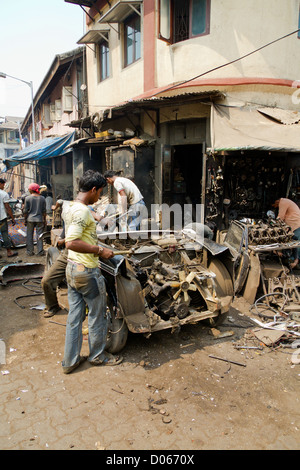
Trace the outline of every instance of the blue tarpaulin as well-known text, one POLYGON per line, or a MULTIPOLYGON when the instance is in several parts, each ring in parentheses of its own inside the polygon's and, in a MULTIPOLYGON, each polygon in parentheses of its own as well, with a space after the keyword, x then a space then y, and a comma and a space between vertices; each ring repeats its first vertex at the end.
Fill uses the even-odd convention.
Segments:
POLYGON ((62 136, 45 138, 45 139, 38 141, 13 155, 3 161, 7 168, 11 168, 21 163, 29 161, 37 161, 45 159, 62 155, 73 150, 70 148, 65 148, 74 141, 75 132, 62 136))

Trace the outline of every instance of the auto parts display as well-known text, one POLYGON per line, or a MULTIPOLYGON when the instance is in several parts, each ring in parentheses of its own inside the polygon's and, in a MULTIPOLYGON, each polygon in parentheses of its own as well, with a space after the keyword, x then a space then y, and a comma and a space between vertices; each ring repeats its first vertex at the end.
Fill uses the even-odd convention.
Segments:
POLYGON ((284 222, 279 219, 271 220, 267 222, 260 221, 254 225, 248 225, 249 245, 266 245, 276 243, 288 243, 292 241, 294 235, 292 229, 284 222))

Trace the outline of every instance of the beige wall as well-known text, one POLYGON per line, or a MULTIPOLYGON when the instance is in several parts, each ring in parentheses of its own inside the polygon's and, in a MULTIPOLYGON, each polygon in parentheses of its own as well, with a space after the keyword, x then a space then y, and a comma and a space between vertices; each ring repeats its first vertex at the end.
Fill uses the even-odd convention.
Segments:
MULTIPOLYGON (((89 113, 93 114, 118 103, 120 103, 140 94, 143 92, 143 58, 126 67, 123 66, 124 61, 123 52, 123 41, 120 41, 117 30, 119 25, 113 23, 113 28, 110 28, 109 38, 110 56, 110 76, 102 82, 99 82, 98 71, 98 61, 94 51, 96 46, 91 44, 86 48, 87 62, 87 70, 89 105, 89 113)), ((95 28, 99 27, 98 23, 99 15, 95 19, 95 28)), ((122 37, 122 25, 120 25, 120 37, 122 37)))
MULTIPOLYGON (((157 39, 157 87, 163 86, 167 84, 189 79, 202 73, 236 59, 282 36, 298 29, 299 5, 299 0, 219 0, 211 2, 210 34, 171 45, 157 39)), ((205 78, 253 77, 281 78, 294 80, 300 77, 299 59, 300 53, 300 41, 295 33, 294 35, 276 43, 232 65, 227 66, 205 75, 205 78)))
MULTIPOLYGON (((155 51, 156 75, 156 86, 160 87, 190 79, 211 69, 236 59, 298 28, 299 0, 211 0, 210 34, 171 45, 156 38, 155 51)), ((123 68, 123 48, 117 32, 118 25, 114 24, 110 31, 110 56, 111 76, 100 84, 98 80, 97 63, 93 50, 95 46, 91 44, 87 49, 88 88, 89 94, 89 113, 91 114, 144 93, 144 63, 143 58, 128 67, 123 68)), ((294 34, 240 61, 207 74, 203 78, 208 79, 243 78, 247 77, 294 80, 300 79, 299 59, 300 55, 300 39, 294 34)), ((93 27, 98 27, 99 14, 93 27)), ((106 4, 103 13, 109 8, 106 4)))

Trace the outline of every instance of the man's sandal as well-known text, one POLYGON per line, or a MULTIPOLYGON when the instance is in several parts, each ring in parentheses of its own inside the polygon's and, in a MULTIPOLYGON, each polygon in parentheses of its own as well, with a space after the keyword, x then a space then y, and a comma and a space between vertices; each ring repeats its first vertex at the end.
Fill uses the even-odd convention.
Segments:
POLYGON ((86 356, 80 356, 78 362, 76 363, 72 366, 67 367, 63 367, 63 370, 64 374, 68 374, 72 372, 75 369, 81 365, 87 358, 86 356))
POLYGON ((89 361, 92 365, 97 366, 114 366, 119 364, 123 361, 123 357, 117 355, 115 356, 109 353, 106 353, 106 356, 104 360, 96 359, 92 361, 89 361))
POLYGON ((44 317, 45 318, 49 318, 53 316, 61 310, 61 308, 59 307, 55 307, 51 309, 46 309, 43 311, 44 317))

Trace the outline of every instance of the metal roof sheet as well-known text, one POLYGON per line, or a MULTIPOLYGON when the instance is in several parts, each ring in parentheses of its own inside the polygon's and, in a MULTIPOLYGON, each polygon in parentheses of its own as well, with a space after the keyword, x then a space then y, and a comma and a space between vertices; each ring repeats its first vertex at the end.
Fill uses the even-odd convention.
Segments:
POLYGON ((288 110, 276 108, 263 107, 265 108, 258 108, 258 111, 263 114, 272 118, 277 121, 283 123, 281 124, 289 125, 294 124, 300 121, 300 112, 292 110, 288 110))
POLYGON ((100 23, 117 23, 122 22, 130 14, 136 12, 136 8, 134 7, 141 5, 143 2, 143 0, 120 0, 112 6, 107 12, 102 15, 98 21, 100 23))

